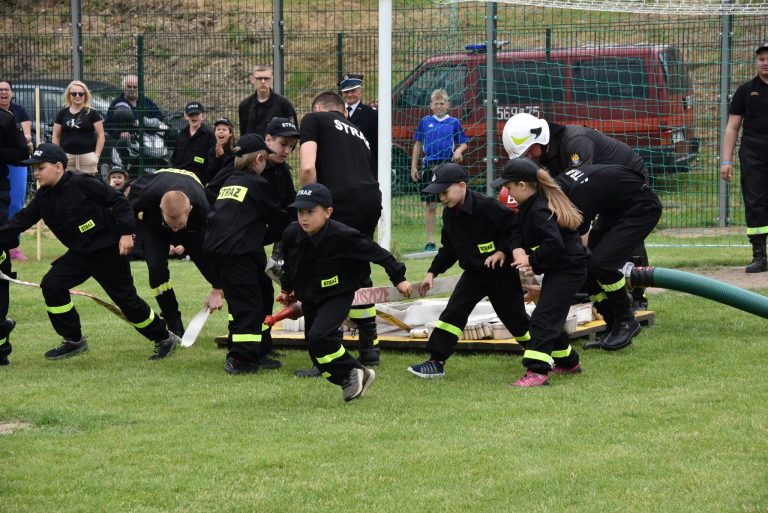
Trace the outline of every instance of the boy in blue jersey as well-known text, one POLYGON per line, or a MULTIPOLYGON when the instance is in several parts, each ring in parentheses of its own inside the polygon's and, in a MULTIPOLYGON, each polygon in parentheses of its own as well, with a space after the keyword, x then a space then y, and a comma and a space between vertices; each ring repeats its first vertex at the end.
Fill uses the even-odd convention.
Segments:
POLYGON ((422 191, 432 180, 434 168, 448 162, 462 163, 463 159, 463 154, 467 149, 468 138, 465 134, 459 120, 450 116, 447 111, 450 107, 449 94, 443 89, 437 89, 431 93, 430 108, 433 114, 421 119, 414 135, 415 142, 412 153, 411 170, 411 178, 418 183, 422 201, 426 203, 425 224, 427 242, 425 246, 425 251, 435 251, 434 232, 436 221, 436 212, 438 200, 437 195, 422 191), (421 170, 418 166, 418 160, 422 153, 422 149, 424 154, 421 170))

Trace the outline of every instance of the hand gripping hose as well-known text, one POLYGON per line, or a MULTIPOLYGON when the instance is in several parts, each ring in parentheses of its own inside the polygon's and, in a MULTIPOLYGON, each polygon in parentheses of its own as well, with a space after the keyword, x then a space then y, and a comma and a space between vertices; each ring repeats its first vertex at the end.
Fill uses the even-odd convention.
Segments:
POLYGON ((658 287, 687 293, 722 303, 727 305, 764 318, 768 318, 768 297, 710 278, 687 272, 665 268, 647 267, 635 267, 630 263, 626 263, 622 270, 630 288, 641 287, 658 287))

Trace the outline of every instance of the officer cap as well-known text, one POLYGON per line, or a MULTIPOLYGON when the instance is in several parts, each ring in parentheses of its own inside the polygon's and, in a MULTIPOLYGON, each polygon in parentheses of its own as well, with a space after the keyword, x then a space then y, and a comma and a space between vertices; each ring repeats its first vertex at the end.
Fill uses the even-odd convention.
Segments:
POLYGON ((364 76, 361 74, 352 74, 346 73, 338 84, 341 92, 348 91, 362 86, 364 76))
POLYGON ((501 175, 492 182, 492 187, 498 187, 508 182, 516 182, 520 181, 533 182, 537 182, 537 173, 541 166, 531 159, 526 157, 519 157, 514 159, 507 161, 502 170, 501 175))
POLYGON ((273 136, 295 137, 299 136, 299 132, 293 121, 287 118, 274 117, 268 124, 266 130, 266 134, 273 136))
POLYGON ((327 208, 332 206, 332 199, 330 191, 324 185, 317 183, 313 183, 303 186, 296 194, 296 200, 288 207, 305 210, 312 209, 316 205, 320 205, 327 208))
POLYGON ((768 41, 767 41, 765 42, 764 42, 758 46, 755 53, 758 55, 762 52, 764 51, 768 51, 768 41))
POLYGON ((423 190, 424 192, 437 194, 443 191, 453 184, 468 181, 469 176, 465 169, 460 165, 455 163, 446 163, 435 168, 432 183, 426 186, 423 190))
POLYGON ((61 162, 66 169, 68 162, 67 154, 57 145, 52 143, 42 143, 35 149, 31 157, 19 163, 26 165, 36 164, 45 162, 54 163, 61 162))
POLYGON ((235 154, 240 157, 246 154, 252 153, 263 150, 267 151, 269 153, 275 153, 267 145, 262 137, 257 134, 245 134, 238 139, 235 150, 235 154))

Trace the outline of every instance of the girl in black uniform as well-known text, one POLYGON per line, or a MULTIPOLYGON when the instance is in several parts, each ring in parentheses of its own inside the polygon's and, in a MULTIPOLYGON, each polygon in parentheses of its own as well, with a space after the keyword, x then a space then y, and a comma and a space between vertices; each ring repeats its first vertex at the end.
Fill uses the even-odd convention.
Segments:
POLYGON ((587 256, 577 229, 582 222, 582 217, 576 208, 568 199, 546 170, 539 168, 538 164, 527 158, 517 158, 506 163, 500 177, 491 184, 495 187, 505 185, 518 204, 520 232, 514 246, 512 266, 522 270, 528 275, 544 273, 539 301, 531 317, 531 340, 524 345, 523 363, 527 369, 527 374, 512 384, 518 387, 533 387, 548 385, 548 374, 573 374, 581 372, 578 353, 570 346, 564 326, 572 298, 581 287, 586 277, 587 256))

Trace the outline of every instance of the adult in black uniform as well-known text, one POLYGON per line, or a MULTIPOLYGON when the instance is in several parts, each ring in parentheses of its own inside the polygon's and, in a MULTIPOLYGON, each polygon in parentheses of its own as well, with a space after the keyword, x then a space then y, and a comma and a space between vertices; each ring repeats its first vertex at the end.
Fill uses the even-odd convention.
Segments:
POLYGON ((499 318, 519 343, 523 345, 530 339, 529 320, 523 301, 523 292, 518 272, 505 264, 511 261, 511 246, 517 227, 515 214, 495 199, 473 191, 466 186, 470 176, 460 164, 448 163, 435 168, 433 182, 423 190, 429 193, 438 194, 443 205, 441 246, 431 264, 422 285, 424 294, 432 285, 434 277, 448 270, 458 261, 464 271, 429 338, 427 346, 431 358, 423 363, 408 367, 408 372, 425 379, 443 377, 446 360, 453 352, 470 314, 480 300, 487 296, 499 318))
MULTIPOLYGON (((28 156, 26 141, 22 130, 17 126, 13 114, 0 108, 0 223, 5 223, 8 219, 8 211, 10 204, 10 194, 9 165, 17 165, 28 156)), ((9 364, 8 356, 12 353, 12 347, 9 336, 16 324, 13 320, 6 317, 9 309, 9 282, 2 280, 0 284, 0 366, 9 364)), ((0 271, 9 276, 16 277, 12 270, 11 259, 8 251, 2 250, 0 254, 0 271)), ((12 247, 19 246, 17 241, 12 247)))
POLYGON ((59 346, 44 353, 47 359, 55 360, 75 355, 88 350, 87 339, 82 335, 79 315, 72 302, 69 289, 93 277, 122 311, 129 323, 143 336, 155 342, 154 354, 149 359, 156 360, 168 357, 180 339, 168 330, 164 321, 137 295, 132 278, 128 255, 133 246, 134 219, 127 198, 101 180, 64 170, 67 164, 67 154, 57 145, 44 143, 35 150, 32 157, 21 163, 34 166, 34 174, 39 183, 37 192, 29 204, 0 228, 0 247, 7 248, 18 244, 17 235, 26 230, 42 219, 55 235, 69 250, 52 263, 50 271, 43 278, 41 286, 49 318, 55 330, 64 339, 59 346))
POLYGON ((249 79, 255 89, 254 93, 242 100, 238 108, 240 136, 253 132, 265 138, 267 124, 275 117, 289 118, 295 125, 298 121, 294 107, 287 98, 276 93, 272 90, 273 80, 273 71, 269 66, 257 65, 249 79))
POLYGON ((200 102, 194 101, 186 105, 184 116, 189 125, 180 130, 174 150, 170 161, 175 168, 191 171, 199 178, 202 183, 206 183, 208 178, 207 174, 209 150, 214 147, 216 143, 215 134, 204 124, 205 118, 204 106, 200 102))
POLYGON ((744 203, 748 237, 752 246, 753 260, 746 268, 746 273, 768 272, 768 259, 766 255, 766 238, 768 234, 768 42, 763 42, 756 50, 757 76, 739 86, 734 94, 730 105, 728 122, 725 129, 720 172, 722 180, 730 181, 733 173, 732 156, 739 130, 743 123, 743 131, 739 154, 741 169, 740 183, 744 203))
POLYGON ((142 176, 132 183, 128 197, 139 227, 143 235, 143 252, 148 268, 149 282, 164 318, 170 330, 180 336, 184 333, 183 322, 168 266, 169 246, 182 246, 205 278, 214 287, 205 303, 213 310, 221 308, 223 301, 214 266, 210 256, 202 250, 209 205, 204 188, 195 174, 189 171, 174 169, 161 169, 155 173, 142 176))
POLYGON ((360 74, 345 74, 343 78, 338 84, 344 101, 348 119, 361 130, 369 142, 374 164, 374 169, 376 169, 378 144, 378 114, 377 110, 362 102, 363 82, 364 75, 360 74))
POLYGON ((302 302, 305 321, 305 338, 312 362, 330 382, 342 387, 344 401, 349 401, 362 397, 375 378, 375 372, 365 367, 345 350, 341 342, 340 327, 348 313, 356 291, 370 275, 370 261, 381 265, 400 293, 407 297, 411 295, 411 285, 405 278, 405 266, 368 237, 358 231, 332 219, 332 197, 328 188, 318 183, 304 185, 297 194, 297 200, 291 205, 298 210, 298 222, 291 223, 283 235, 283 247, 286 260, 286 271, 281 279, 283 289, 278 300, 285 302, 294 297, 302 302))
POLYGON ((205 249, 213 256, 231 317, 228 336, 228 350, 224 370, 233 374, 255 372, 260 369, 259 362, 266 353, 262 343, 269 334, 263 324, 266 314, 266 310, 260 285, 266 264, 265 243, 271 240, 277 240, 289 221, 286 212, 279 208, 271 197, 268 183, 260 176, 266 166, 267 156, 271 151, 259 134, 247 134, 238 140, 234 165, 235 169, 223 185, 209 215, 205 239, 205 249))
POLYGON ((600 347, 607 350, 618 350, 630 345, 634 336, 640 332, 640 325, 635 319, 629 298, 625 291, 625 277, 619 269, 631 258, 633 250, 649 235, 660 219, 662 207, 659 199, 646 182, 646 177, 634 169, 614 164, 598 164, 581 166, 558 175, 556 181, 568 197, 582 213, 583 220, 578 232, 583 236, 588 233, 588 246, 591 252, 588 262, 587 290, 596 309, 604 316, 609 333, 601 340, 585 344, 585 349, 600 347), (601 221, 590 230, 590 225, 598 215, 601 221))
MULTIPOLYGON (((345 107, 342 99, 335 91, 326 91, 317 95, 312 102, 312 112, 303 117, 300 128, 300 181, 302 185, 316 182, 325 185, 330 191, 334 202, 333 219, 349 226, 372 238, 382 210, 381 193, 374 168, 369 142, 361 130, 349 122, 345 115, 345 107)), ((350 313, 350 318, 359 330, 360 360, 365 366, 377 365, 380 360, 375 315, 375 305, 354 306, 350 313)), ((360 286, 367 287, 373 285, 369 278, 360 286)))
MULTIPOLYGON (((554 178, 569 169, 591 164, 618 164, 636 171, 644 176, 648 182, 648 171, 642 158, 626 144, 588 127, 551 124, 544 120, 526 113, 520 113, 510 118, 505 125, 502 135, 504 146, 510 158, 527 156, 547 169, 554 178)), ((647 252, 643 242, 633 250, 631 261, 638 266, 649 266, 647 252)), ((636 308, 647 309, 648 303, 642 287, 637 287, 631 292, 636 308)))

